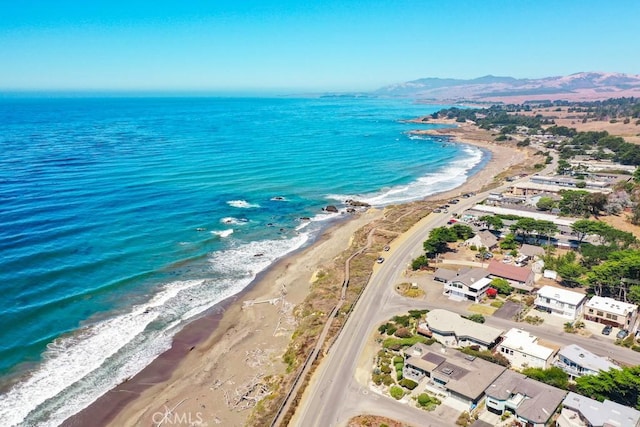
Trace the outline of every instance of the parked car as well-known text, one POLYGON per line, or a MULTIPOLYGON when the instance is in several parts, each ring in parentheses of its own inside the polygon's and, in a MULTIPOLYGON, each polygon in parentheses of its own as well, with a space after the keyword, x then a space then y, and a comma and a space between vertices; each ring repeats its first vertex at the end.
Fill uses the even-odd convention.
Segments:
POLYGON ((437 208, 432 211, 435 213, 439 213, 443 211, 439 208, 437 208))
POLYGON ((384 252, 385 251, 389 251, 390 250, 390 246, 386 245, 383 247, 384 252))
POLYGON ((623 329, 619 331, 616 336, 617 339, 623 339, 627 337, 629 333, 625 330, 623 329))
POLYGON ((602 334, 604 335, 608 335, 610 334, 612 330, 612 326, 610 325, 606 325, 602 330, 602 334))
POLYGON ((380 264, 384 262, 385 258, 384 260, 384 257, 378 257, 377 261, 376 262, 380 264))
MULTIPOLYGON (((493 256, 493 254, 489 252, 485 252, 484 254, 484 258, 486 260, 491 259, 493 256)), ((478 253, 474 256, 477 258, 482 258, 483 256, 481 253, 478 253)))

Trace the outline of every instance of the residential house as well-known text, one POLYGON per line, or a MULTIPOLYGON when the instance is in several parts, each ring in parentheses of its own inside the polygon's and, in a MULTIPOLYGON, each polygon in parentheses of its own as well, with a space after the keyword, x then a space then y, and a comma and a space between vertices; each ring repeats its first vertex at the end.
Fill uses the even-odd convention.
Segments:
POLYGON ((560 415, 556 421, 556 426, 561 427, 640 427, 640 411, 608 400, 601 402, 589 398, 570 391, 562 403, 562 408, 560 415))
POLYGON ((478 405, 484 397, 484 390, 491 384, 504 372, 506 368, 473 356, 470 356, 456 350, 436 351, 429 346, 419 343, 405 350, 405 363, 403 371, 404 377, 419 382, 425 378, 429 378, 426 384, 426 388, 438 393, 444 393, 450 397, 467 405, 469 409, 478 405))
POLYGON ((512 367, 518 369, 530 367, 546 369, 551 366, 555 350, 538 343, 538 338, 526 331, 517 328, 513 328, 503 335, 503 339, 497 346, 496 351, 506 357, 509 361, 512 367))
POLYGON ((485 390, 486 398, 485 402, 488 410, 501 415, 507 410, 514 414, 520 425, 535 427, 542 427, 546 425, 563 401, 568 392, 534 380, 514 371, 506 370, 485 390))
POLYGON ((535 275, 532 269, 528 267, 518 267, 513 265, 505 264, 496 260, 491 260, 488 267, 489 278, 502 278, 507 280, 513 288, 525 292, 531 292, 533 289, 535 275))
POLYGON ((584 294, 548 285, 539 289, 534 303, 537 308, 548 312, 571 320, 575 320, 581 315, 586 297, 584 294))
POLYGON ((569 376, 571 380, 584 375, 595 375, 602 371, 607 371, 611 369, 621 369, 607 358, 596 355, 574 344, 570 344, 560 349, 557 355, 557 359, 554 365, 564 370, 569 376))
POLYGON ((532 260, 537 257, 542 257, 545 253, 545 249, 540 246, 531 245, 525 243, 520 247, 518 251, 521 255, 526 256, 526 260, 532 260))
POLYGON ((484 350, 492 348, 496 343, 504 331, 502 330, 468 320, 453 312, 441 309, 435 309, 430 311, 426 315, 426 325, 431 334, 431 336, 447 347, 458 347, 475 346, 480 349, 484 350))
POLYGON ((488 230, 481 230, 475 234, 472 238, 468 239, 464 242, 466 246, 474 246, 479 249, 479 248, 483 247, 491 251, 497 247, 498 243, 498 238, 488 230))
POLYGON ((629 330, 635 323, 638 312, 638 306, 633 304, 618 301, 609 297, 594 296, 585 304, 584 315, 585 319, 616 327, 629 330))
POLYGON ((443 289, 443 294, 448 295, 450 299, 467 300, 478 302, 485 294, 490 285, 491 279, 487 278, 488 273, 485 269, 472 267, 463 269, 457 272, 453 272, 453 270, 447 270, 439 268, 434 275, 434 280, 444 282, 443 289))

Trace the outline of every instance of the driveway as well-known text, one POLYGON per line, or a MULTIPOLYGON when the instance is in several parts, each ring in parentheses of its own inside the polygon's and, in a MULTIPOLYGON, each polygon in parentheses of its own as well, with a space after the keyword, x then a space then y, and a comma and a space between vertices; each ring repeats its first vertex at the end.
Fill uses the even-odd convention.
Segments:
POLYGON ((511 301, 505 301, 504 305, 495 312, 494 312, 493 316, 503 319, 509 320, 513 320, 518 312, 522 309, 522 305, 511 301))

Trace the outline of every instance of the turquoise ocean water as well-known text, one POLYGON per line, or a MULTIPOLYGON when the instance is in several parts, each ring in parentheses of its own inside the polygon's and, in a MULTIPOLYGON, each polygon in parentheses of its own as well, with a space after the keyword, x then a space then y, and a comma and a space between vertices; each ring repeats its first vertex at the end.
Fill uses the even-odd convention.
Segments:
POLYGON ((344 214, 323 214, 321 208, 353 197, 379 206, 413 200, 458 186, 487 159, 478 148, 407 135, 409 130, 427 126, 401 122, 439 109, 402 100, 356 98, 272 99, 177 98, 119 99, 0 99, 0 352, 0 420, 7 425, 56 425, 126 378, 131 377, 170 345, 172 337, 183 324, 224 298, 240 291, 261 271, 286 254, 312 242, 322 228, 344 214))

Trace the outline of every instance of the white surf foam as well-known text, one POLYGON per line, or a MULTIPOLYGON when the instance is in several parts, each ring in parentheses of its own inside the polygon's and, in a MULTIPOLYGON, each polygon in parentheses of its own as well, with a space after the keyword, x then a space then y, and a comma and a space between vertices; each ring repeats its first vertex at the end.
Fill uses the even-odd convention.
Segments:
POLYGON ((42 364, 25 380, 16 384, 7 392, 0 396, 0 419, 4 425, 15 425, 22 422, 28 414, 48 399, 52 398, 102 365, 105 360, 110 357, 132 340, 160 315, 162 306, 181 291, 192 286, 198 282, 190 281, 166 288, 160 292, 146 304, 133 307, 131 312, 98 323, 81 330, 71 336, 58 339, 49 345, 42 364))
POLYGON ((167 284, 145 304, 134 306, 131 311, 90 326, 71 336, 59 339, 50 344, 42 363, 29 377, 17 383, 6 393, 0 396, 0 417, 2 424, 10 426, 21 423, 54 426, 83 409, 113 387, 138 373, 155 358, 170 347, 172 337, 188 319, 193 318, 224 299, 241 291, 262 271, 271 265, 275 260, 304 245, 311 236, 306 233, 302 233, 291 239, 279 239, 240 244, 234 248, 212 254, 210 258, 211 279, 175 282, 167 284))
POLYGON ((464 156, 452 162, 446 167, 436 171, 429 173, 406 185, 398 186, 387 188, 375 193, 360 195, 353 195, 331 194, 326 197, 329 199, 343 202, 348 199, 352 199, 368 203, 374 206, 381 206, 418 200, 430 195, 450 190, 463 184, 468 178, 470 172, 483 160, 483 152, 478 148, 471 146, 465 146, 462 151, 464 156))
POLYGON ((237 208, 258 208, 261 206, 258 204, 253 204, 248 202, 244 200, 232 200, 226 202, 229 206, 237 208))
POLYGON ((248 221, 244 219, 240 219, 233 217, 225 217, 220 220, 220 222, 224 224, 239 225, 244 225, 248 223, 248 221))
POLYGON ((211 231, 211 233, 218 236, 222 238, 225 238, 233 234, 234 230, 232 229, 225 229, 227 230, 215 231, 211 231))

